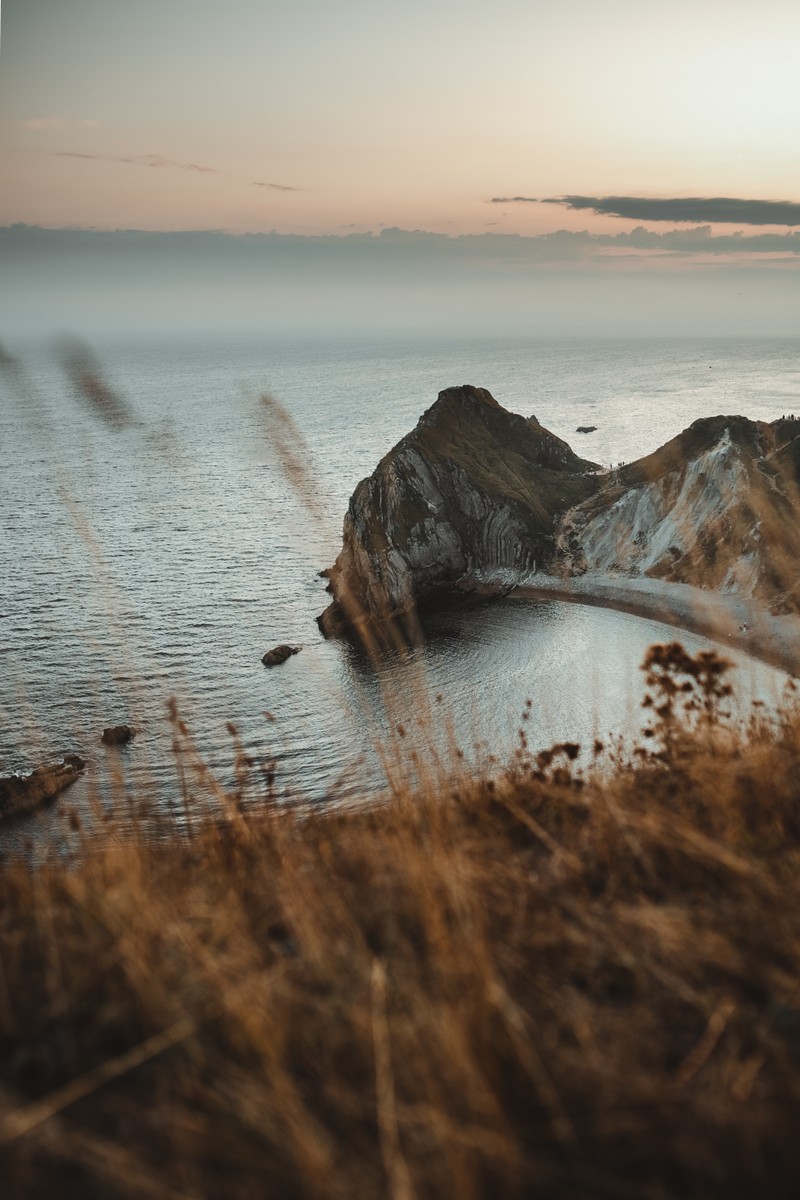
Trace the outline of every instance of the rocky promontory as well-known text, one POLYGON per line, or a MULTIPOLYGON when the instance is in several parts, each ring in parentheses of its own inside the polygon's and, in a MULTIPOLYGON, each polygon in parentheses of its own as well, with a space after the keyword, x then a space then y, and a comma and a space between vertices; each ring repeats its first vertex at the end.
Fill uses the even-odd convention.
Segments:
POLYGON ((41 766, 26 774, 16 774, 0 777, 0 818, 10 817, 32 810, 60 793, 77 780, 84 770, 85 761, 76 754, 68 754, 56 763, 41 766))
POLYGON ((577 456, 567 443, 541 426, 535 417, 525 418, 507 411, 484 389, 467 385, 446 389, 420 419, 416 427, 383 458, 372 475, 357 485, 344 520, 343 549, 328 574, 334 601, 318 621, 327 636, 351 624, 397 617, 474 573, 508 573, 520 577, 551 563, 556 552, 556 518, 594 494, 599 486, 598 466, 577 456))
POLYGON ((509 588, 543 572, 571 577, 592 572, 666 580, 752 597, 778 611, 796 611, 800 603, 800 421, 755 422, 738 415, 700 419, 654 453, 614 471, 577 457, 568 444, 536 421, 507 411, 484 389, 467 385, 444 390, 411 431, 383 458, 372 475, 357 485, 345 517, 342 551, 328 574, 333 601, 318 621, 328 637, 355 626, 409 615, 419 606, 442 601, 452 590, 492 582, 509 588))

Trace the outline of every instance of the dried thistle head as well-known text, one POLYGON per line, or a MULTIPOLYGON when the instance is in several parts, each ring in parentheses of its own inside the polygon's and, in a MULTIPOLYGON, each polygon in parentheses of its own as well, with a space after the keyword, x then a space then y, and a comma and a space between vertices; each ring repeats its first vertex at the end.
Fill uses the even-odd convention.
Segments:
POLYGON ((730 713, 721 706, 731 696, 733 690, 726 677, 734 664, 715 650, 703 650, 693 656, 678 642, 651 645, 642 664, 647 690, 642 703, 643 708, 651 709, 656 719, 644 732, 645 737, 660 739, 665 754, 672 755, 679 733, 699 724, 708 731, 727 719, 730 713))

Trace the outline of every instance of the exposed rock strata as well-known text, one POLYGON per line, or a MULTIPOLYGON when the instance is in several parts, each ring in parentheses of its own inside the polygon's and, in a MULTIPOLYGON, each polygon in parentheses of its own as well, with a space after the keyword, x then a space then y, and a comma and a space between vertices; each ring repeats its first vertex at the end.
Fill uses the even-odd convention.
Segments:
POLYGON ((800 560, 800 493, 800 424, 788 421, 754 422, 740 416, 722 416, 699 420, 656 452, 611 474, 608 487, 564 516, 558 536, 564 563, 572 573, 607 571, 658 578, 751 597, 785 610, 797 609, 800 560))
POLYGON ((470 574, 511 571, 514 579, 551 562, 556 550, 556 521, 559 515, 597 491, 599 467, 576 456, 568 444, 542 427, 535 418, 527 419, 503 409, 487 390, 467 386, 445 389, 413 430, 383 458, 372 476, 358 484, 345 517, 343 549, 329 575, 334 602, 319 620, 323 632, 331 635, 350 623, 397 616, 470 574))
POLYGON ((575 455, 569 446, 538 423, 504 410, 486 390, 467 386, 447 389, 354 493, 345 519, 342 551, 328 573, 334 600, 318 621, 328 636, 351 625, 405 615, 459 584, 493 579, 509 587, 539 570, 576 575, 594 571, 664 579, 753 596, 785 611, 798 608, 800 552, 800 423, 782 420, 769 424, 731 415, 699 420, 656 452, 618 470, 607 472, 575 455))

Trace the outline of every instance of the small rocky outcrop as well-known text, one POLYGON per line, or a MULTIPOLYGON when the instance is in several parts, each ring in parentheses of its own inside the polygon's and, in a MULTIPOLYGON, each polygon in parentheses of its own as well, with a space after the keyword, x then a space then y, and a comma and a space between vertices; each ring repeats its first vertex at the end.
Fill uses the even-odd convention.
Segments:
POLYGON ((85 769, 85 761, 76 754, 69 754, 57 763, 39 767, 26 774, 14 774, 0 778, 0 818, 5 818, 32 810, 57 795, 76 781, 85 769))
POLYGON ((594 425, 588 425, 586 426, 581 426, 577 427, 576 432, 582 434, 588 434, 596 431, 598 427, 594 425))
POLYGON ((298 654, 303 647, 297 646, 292 646, 285 644, 281 644, 266 652, 263 656, 261 660, 264 666, 271 667, 282 664, 294 655, 298 654))
POLYGON ((328 574, 334 601, 318 620, 325 635, 337 634, 349 626, 400 616, 466 577, 508 572, 515 578, 551 563, 556 551, 556 521, 568 509, 594 494, 598 487, 597 465, 577 457, 567 443, 541 426, 535 417, 525 418, 504 409, 487 390, 467 385, 446 389, 420 419, 417 426, 387 454, 370 477, 356 487, 344 523, 343 549, 328 574))
POLYGON ((135 737, 136 730, 128 724, 120 724, 115 726, 105 728, 101 737, 101 741, 104 745, 116 747, 126 745, 135 737))
POLYGON ((701 419, 652 454, 610 472, 578 457, 567 444, 532 419, 508 412, 484 389, 466 386, 447 389, 354 492, 344 522, 343 546, 334 566, 326 572, 334 601, 317 620, 326 637, 414 613, 416 607, 443 600, 453 589, 493 583, 508 589, 539 570, 576 575, 593 571, 647 576, 752 596, 778 611, 800 610, 800 429, 796 421, 754 422, 738 415, 701 419))

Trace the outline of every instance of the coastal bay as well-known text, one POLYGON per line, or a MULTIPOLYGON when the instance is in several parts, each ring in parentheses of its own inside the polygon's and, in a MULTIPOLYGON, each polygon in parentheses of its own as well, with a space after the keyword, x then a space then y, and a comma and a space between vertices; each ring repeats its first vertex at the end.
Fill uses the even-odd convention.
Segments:
POLYGON ((210 767, 225 777, 231 762, 230 719, 258 761, 276 762, 280 791, 314 800, 356 794, 381 772, 367 743, 387 728, 381 692, 402 693, 421 660, 449 704, 459 739, 467 748, 484 734, 474 727, 472 693, 489 690, 498 744, 512 745, 524 699, 547 692, 548 706, 531 736, 543 744, 563 728, 585 742, 594 727, 636 731, 641 690, 638 668, 649 640, 674 636, 675 624, 653 624, 558 602, 515 599, 431 618, 410 663, 392 654, 379 674, 350 647, 320 639, 313 621, 327 599, 316 570, 334 559, 350 494, 442 388, 460 378, 483 379, 506 407, 538 421, 574 446, 577 425, 597 424, 597 431, 577 439, 580 456, 605 466, 642 456, 701 416, 732 409, 768 422, 791 410, 800 385, 797 344, 790 340, 530 340, 324 341, 99 341, 92 347, 106 381, 127 403, 135 418, 124 430, 106 427, 80 407, 50 345, 10 345, 24 379, 24 394, 5 376, 0 426, 9 454, 0 487, 6 520, 2 551, 2 771, 27 770, 68 751, 88 758, 87 774, 69 792, 73 804, 102 781, 110 760, 95 743, 104 726, 127 722, 142 730, 118 759, 127 779, 144 788, 153 805, 167 804, 175 776, 165 701, 173 695, 210 767), (321 523, 287 481, 260 414, 259 396, 269 390, 289 412, 302 439, 296 447, 325 512, 321 523), (581 717, 573 700, 588 656, 616 683, 592 689, 591 713, 581 717), (283 643, 304 646, 303 652, 272 673, 260 665, 266 647, 283 643))
POLYGON ((800 676, 800 617, 794 614, 775 615, 746 597, 707 591, 690 585, 644 578, 631 578, 593 573, 582 577, 539 576, 514 588, 510 594, 519 598, 558 600, 600 607, 651 619, 683 631, 689 631, 758 659, 794 677, 800 676))

